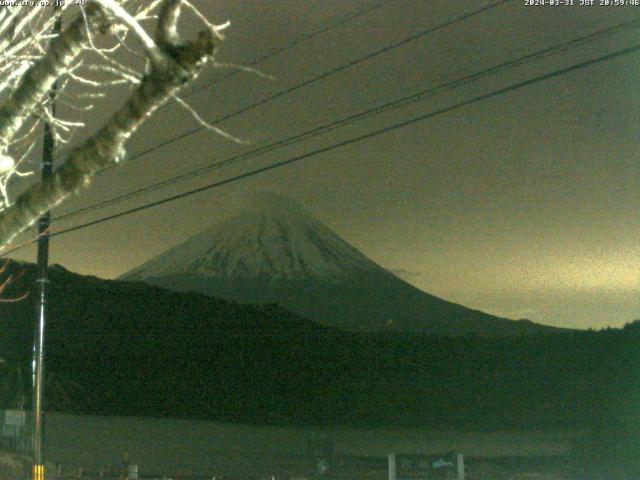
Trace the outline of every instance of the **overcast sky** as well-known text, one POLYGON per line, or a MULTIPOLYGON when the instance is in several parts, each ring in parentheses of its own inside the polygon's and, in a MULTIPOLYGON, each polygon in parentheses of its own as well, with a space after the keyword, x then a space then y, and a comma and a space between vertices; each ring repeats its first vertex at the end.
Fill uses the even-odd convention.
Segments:
MULTIPOLYGON (((113 279, 208 225, 227 196, 240 190, 269 189, 292 197, 366 255, 429 293, 491 313, 569 327, 592 328, 619 326, 640 316, 640 210, 639 183, 640 53, 633 53, 526 87, 236 183, 52 239, 51 260, 75 272, 113 279)), ((53 212, 58 215, 229 157, 341 117, 428 88, 640 16, 640 7, 575 6, 571 7, 525 6, 525 0, 515 0, 416 40, 230 119, 220 125, 249 143, 236 144, 206 131, 191 135, 100 176, 92 188, 53 212)), ((388 0, 381 6, 300 44, 258 65, 274 81, 244 72, 184 97, 208 120, 219 118, 284 89, 482 5, 481 1, 422 0, 388 0)), ((631 29, 393 111, 117 205, 54 224, 55 231, 285 159, 433 111, 560 68, 640 43, 639 29, 631 29)), ((197 2, 213 22, 232 21, 217 61, 244 64, 372 3, 361 0, 218 0, 197 2)), ((174 105, 164 109, 131 141, 130 156, 196 126, 188 114, 174 105)), ((197 82, 202 87, 232 70, 209 68, 197 82)), ((12 257, 33 260, 36 249, 26 247, 12 257)))

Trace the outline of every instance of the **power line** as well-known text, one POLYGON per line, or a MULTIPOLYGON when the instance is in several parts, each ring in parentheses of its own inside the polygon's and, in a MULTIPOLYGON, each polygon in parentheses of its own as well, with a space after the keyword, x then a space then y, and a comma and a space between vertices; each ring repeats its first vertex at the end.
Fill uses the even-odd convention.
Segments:
MULTIPOLYGON (((619 50, 545 74, 498 89, 486 94, 480 95, 444 108, 361 135, 282 161, 194 189, 140 206, 50 234, 50 237, 58 236, 154 207, 193 195, 208 190, 232 183, 304 160, 326 152, 409 126, 458 109, 540 82, 545 81, 581 69, 639 51, 640 44, 619 50)), ((3 253, 0 257, 5 256, 22 247, 22 246, 3 253)))
MULTIPOLYGON (((349 12, 337 18, 333 21, 311 32, 306 33, 295 38, 290 42, 282 46, 272 50, 240 66, 252 67, 282 53, 292 49, 303 43, 351 21, 370 12, 383 7, 393 0, 381 0, 367 5, 357 10, 349 12)), ((197 86, 182 96, 187 97, 206 89, 214 85, 230 78, 242 72, 241 68, 216 78, 211 81, 200 86, 197 86)), ((159 108, 160 110, 173 104, 168 103, 159 108)), ((77 15, 70 20, 74 20, 81 15, 77 15)))
MULTIPOLYGON (((332 75, 336 74, 363 62, 418 39, 480 14, 512 0, 497 0, 485 4, 474 9, 468 10, 449 19, 442 23, 413 34, 397 42, 385 46, 356 59, 324 72, 310 79, 301 82, 236 111, 212 121, 211 123, 220 123, 240 114, 300 89, 332 75)), ((179 140, 187 137, 205 129, 205 126, 198 126, 155 145, 129 157, 126 161, 130 162, 164 147, 179 140)), ((67 217, 77 214, 71 212, 67 217)), ((104 170, 97 173, 103 173, 108 170, 104 170)), ((59 220, 64 217, 58 217, 59 220)))
MULTIPOLYGON (((479 7, 474 9, 470 9, 440 24, 411 35, 397 42, 385 46, 356 59, 341 65, 310 79, 303 81, 277 93, 214 121, 211 123, 218 123, 257 107, 278 98, 325 78, 343 71, 368 60, 405 45, 418 39, 495 8, 513 0, 493 0, 485 3, 479 7)), ((201 130, 206 127, 200 127, 168 141, 159 144, 128 159, 130 160, 140 157, 169 143, 201 130)), ((15 249, 0 255, 3 256, 15 250, 15 249)))
POLYGON ((58 221, 89 213, 147 193, 159 190, 197 176, 216 170, 225 166, 252 158, 258 155, 278 149, 353 123, 375 115, 412 104, 482 79, 559 53, 578 46, 640 26, 640 17, 632 20, 590 33, 574 39, 540 50, 446 83, 417 92, 349 116, 285 138, 264 146, 188 172, 178 175, 130 192, 125 193, 57 217, 58 221))
MULTIPOLYGON (((247 63, 244 66, 252 67, 282 53, 292 49, 301 44, 311 39, 357 18, 365 14, 382 7, 392 0, 382 0, 362 8, 353 12, 348 13, 334 21, 312 32, 303 35, 293 40, 287 44, 271 51, 247 63)), ((184 96, 189 96, 201 91, 242 72, 242 70, 236 70, 225 75, 219 77, 201 86, 194 88, 184 96)), ((165 104, 162 108, 169 105, 165 104)))
MULTIPOLYGON (((380 0, 367 5, 357 10, 350 12, 319 28, 311 32, 302 35, 294 39, 290 42, 282 46, 268 52, 240 66, 235 70, 224 75, 220 76, 205 84, 194 88, 181 96, 185 98, 208 88, 223 81, 235 76, 243 71, 241 67, 252 67, 267 60, 292 49, 303 43, 351 21, 370 12, 383 7, 394 0, 380 0)), ((172 100, 160 107, 157 112, 175 104, 172 100)), ((127 159, 132 160, 140 157, 149 152, 141 152, 127 159)), ((80 13, 72 19, 80 17, 80 13)), ((101 171, 98 174, 105 172, 101 171)))
MULTIPOLYGON (((333 68, 307 80, 302 81, 233 112, 218 118, 209 123, 215 124, 220 123, 253 109, 294 92, 321 80, 342 72, 359 64, 369 60, 421 38, 429 35, 485 12, 513 0, 495 0, 472 10, 468 10, 442 23, 408 36, 397 42, 389 44, 365 55, 333 68)), ((142 151, 128 158, 128 162, 142 157, 167 145, 206 129, 202 126, 198 126, 142 151)))

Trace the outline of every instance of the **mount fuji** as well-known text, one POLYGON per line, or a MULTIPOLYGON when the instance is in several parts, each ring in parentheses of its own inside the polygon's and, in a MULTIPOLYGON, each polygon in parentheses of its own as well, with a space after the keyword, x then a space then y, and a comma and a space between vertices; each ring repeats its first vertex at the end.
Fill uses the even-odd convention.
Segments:
POLYGON ((449 336, 471 334, 487 336, 504 336, 549 333, 558 330, 525 320, 515 321, 497 317, 438 298, 413 287, 368 258, 289 199, 270 193, 260 193, 245 197, 239 206, 231 208, 232 213, 199 233, 122 276, 121 280, 140 281, 176 291, 192 291, 244 303, 277 303, 300 315, 323 324, 351 331, 379 331, 388 330, 449 336))

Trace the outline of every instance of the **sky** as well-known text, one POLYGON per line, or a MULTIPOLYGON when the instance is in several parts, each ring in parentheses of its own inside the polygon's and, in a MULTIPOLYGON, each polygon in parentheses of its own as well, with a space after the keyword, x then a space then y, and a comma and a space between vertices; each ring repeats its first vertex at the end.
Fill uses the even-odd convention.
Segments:
MULTIPOLYGON (((291 197, 370 258, 431 294, 497 315, 574 328, 619 327, 640 317, 640 169, 638 139, 640 53, 632 53, 483 100, 253 177, 51 239, 51 261, 78 273, 113 279, 208 226, 227 198, 237 191, 270 190, 291 197)), ((415 92, 470 75, 487 68, 640 17, 640 7, 596 6, 527 6, 525 0, 513 0, 382 53, 218 124, 243 142, 237 143, 208 131, 200 131, 137 158, 137 154, 198 125, 188 112, 174 104, 160 110, 133 138, 128 148, 130 161, 97 177, 90 189, 53 211, 54 218, 161 180, 247 152, 283 138, 415 92)), ((220 65, 207 68, 183 97, 207 120, 216 120, 281 91, 486 4, 480 1, 348 0, 221 0, 213 1, 194 2, 213 23, 232 22, 215 58, 220 65), (211 84, 236 69, 228 64, 251 65, 253 60, 299 39, 296 45, 255 66, 262 74, 243 71, 211 84), (377 7, 336 26, 338 19, 379 3, 377 7), (303 37, 329 25, 334 26, 308 40, 303 37)), ((525 80, 640 43, 638 28, 608 36, 307 140, 87 214, 53 222, 54 232, 306 153, 463 102, 525 80)), ((114 91, 105 104, 87 117, 94 130, 126 93, 114 91)), ((34 261, 36 248, 26 247, 10 255, 14 258, 34 261)), ((196 19, 186 18, 182 29, 192 32, 196 19)), ((61 106, 61 115, 74 115, 61 106)))

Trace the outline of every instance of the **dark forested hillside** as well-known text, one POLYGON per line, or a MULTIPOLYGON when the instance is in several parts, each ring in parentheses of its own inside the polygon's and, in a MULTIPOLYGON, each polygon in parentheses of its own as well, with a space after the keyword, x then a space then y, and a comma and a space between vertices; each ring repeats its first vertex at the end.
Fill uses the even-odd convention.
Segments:
MULTIPOLYGON (((399 334, 356 334, 323 327, 300 318, 275 305, 253 306, 236 304, 197 294, 175 293, 142 284, 83 277, 54 266, 51 275, 51 302, 47 338, 48 408, 86 413, 191 417, 267 423, 291 423, 429 425, 462 428, 585 428, 602 423, 602 415, 633 414, 635 406, 624 400, 638 390, 640 325, 634 324, 622 330, 489 339, 472 337, 444 338, 399 334)), ((0 350, 4 363, 4 405, 15 401, 15 366, 27 371, 31 343, 34 295, 21 302, 0 304, 0 350)), ((24 272, 5 293, 7 297, 24 291, 33 273, 32 266, 11 264, 12 270, 24 272)))

